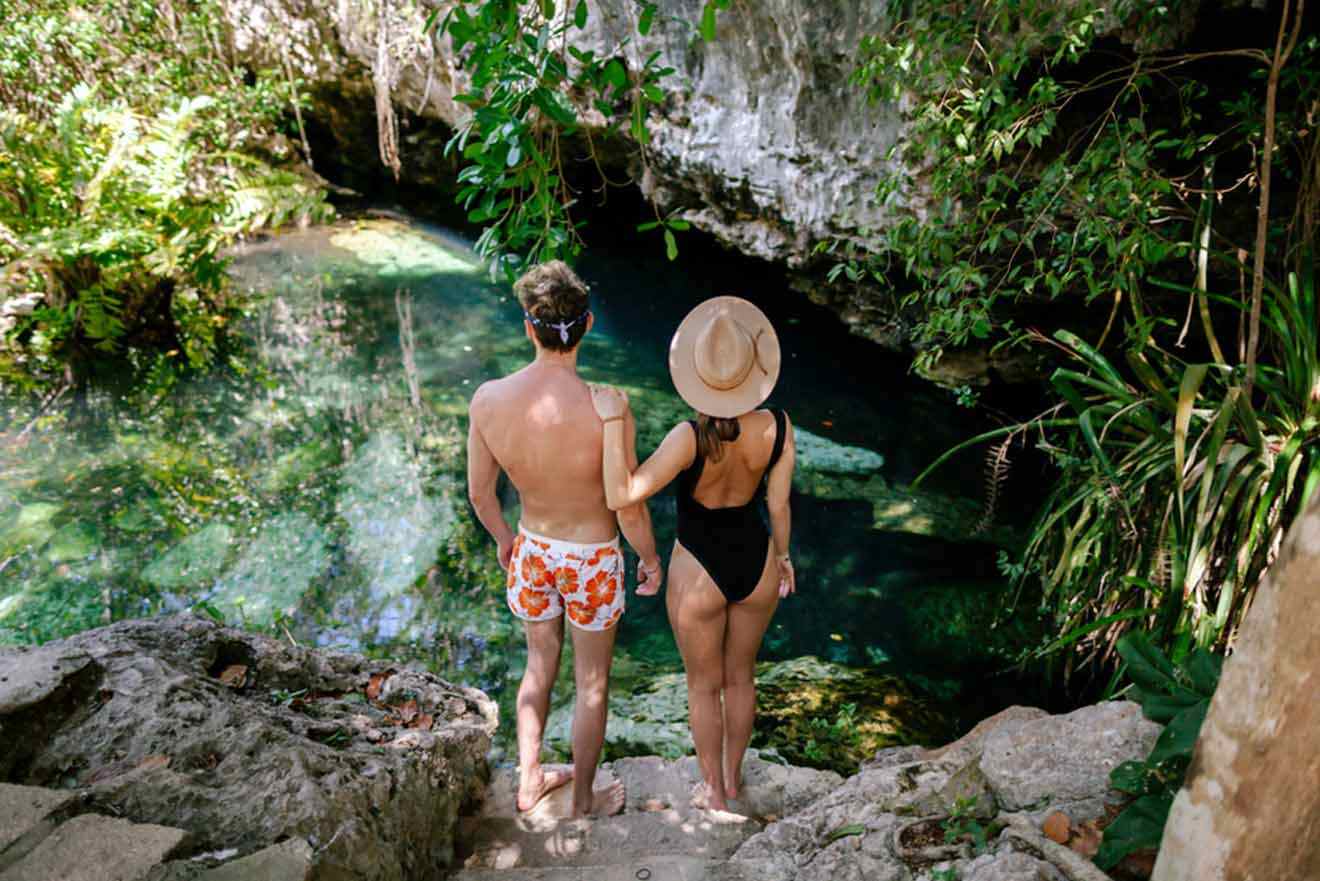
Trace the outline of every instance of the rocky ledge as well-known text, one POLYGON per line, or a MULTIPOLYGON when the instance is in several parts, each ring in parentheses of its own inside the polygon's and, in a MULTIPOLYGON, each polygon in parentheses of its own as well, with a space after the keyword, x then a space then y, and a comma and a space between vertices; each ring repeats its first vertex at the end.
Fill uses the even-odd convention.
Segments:
POLYGON ((459 844, 464 866, 457 881, 559 881, 645 879, 658 881, 1104 881, 1109 877, 1091 862, 1101 830, 1123 799, 1109 787, 1109 772, 1121 762, 1145 757, 1160 732, 1132 702, 1110 702, 1055 716, 1033 708, 1014 707, 983 722, 961 739, 938 750, 909 746, 884 749, 851 777, 779 764, 760 754, 749 757, 737 815, 698 810, 689 801, 699 773, 694 759, 627 758, 602 766, 601 778, 623 780, 629 793, 624 813, 591 823, 566 818, 567 790, 561 790, 528 815, 517 815, 512 806, 513 776, 497 774, 481 809, 461 822, 459 844))
POLYGON ((311 650, 186 615, 119 623, 34 649, 0 651, 0 780, 0 859, 0 879, 76 878, 175 879, 277 878, 430 880, 453 864, 455 826, 462 806, 481 794, 487 778, 486 757, 497 721, 495 705, 479 691, 354 655, 311 650))

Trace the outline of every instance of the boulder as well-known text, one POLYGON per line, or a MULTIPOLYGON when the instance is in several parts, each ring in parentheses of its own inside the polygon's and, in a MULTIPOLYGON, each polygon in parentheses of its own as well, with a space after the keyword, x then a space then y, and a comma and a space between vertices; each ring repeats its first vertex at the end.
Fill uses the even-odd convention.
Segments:
POLYGON ((0 650, 0 732, 19 749, 4 751, 4 778, 22 784, 85 787, 93 806, 133 821, 175 827, 190 833, 184 854, 224 851, 241 857, 286 839, 301 838, 315 851, 315 879, 420 879, 433 877, 451 864, 458 809, 484 788, 485 758, 496 722, 495 705, 481 693, 414 670, 396 670, 358 656, 316 651, 218 625, 209 619, 187 615, 123 622, 30 650, 0 650))
POLYGON ((1162 728, 1143 717, 1140 706, 1130 701, 1113 701, 1083 708, 1068 714, 1023 721, 1019 724, 999 724, 981 740, 980 767, 1001 806, 1007 811, 1029 811, 1042 817, 1051 810, 1062 810, 1078 823, 1102 817, 1106 803, 1122 799, 1109 788, 1109 773, 1122 762, 1141 759, 1148 755, 1162 728))

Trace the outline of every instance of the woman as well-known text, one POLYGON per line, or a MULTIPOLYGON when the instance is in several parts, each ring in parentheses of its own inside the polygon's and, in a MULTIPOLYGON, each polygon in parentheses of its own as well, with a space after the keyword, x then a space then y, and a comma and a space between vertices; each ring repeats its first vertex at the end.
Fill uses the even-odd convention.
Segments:
POLYGON ((748 300, 719 296, 696 307, 680 325, 670 345, 670 372, 680 396, 696 410, 699 418, 674 426, 655 453, 633 473, 628 468, 626 439, 633 425, 625 395, 615 389, 594 388, 594 403, 604 425, 604 475, 608 507, 616 510, 640 503, 677 478, 677 539, 671 560, 667 610, 686 671, 691 727, 704 783, 695 803, 713 810, 728 810, 728 800, 738 796, 743 758, 752 733, 755 706, 754 665, 761 640, 780 599, 794 592, 795 578, 789 555, 789 496, 795 457, 792 427, 784 413, 755 409, 769 396, 779 373, 780 355, 776 334, 764 314, 748 300), (772 527, 768 533, 757 508, 764 491, 772 527))

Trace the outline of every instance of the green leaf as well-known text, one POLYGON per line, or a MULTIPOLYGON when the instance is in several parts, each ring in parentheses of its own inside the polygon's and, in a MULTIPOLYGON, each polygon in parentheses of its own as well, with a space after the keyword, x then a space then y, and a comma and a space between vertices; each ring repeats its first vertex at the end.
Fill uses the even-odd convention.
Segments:
POLYGON ((629 85, 629 81, 627 71, 623 64, 616 58, 609 61, 603 72, 603 76, 606 82, 618 89, 625 89, 629 85))
POLYGON ((652 221, 640 224, 636 228, 638 232, 646 232, 657 228, 661 226, 661 221, 652 221))
POLYGON ((646 36, 649 32, 652 26, 656 7, 653 3, 647 3, 644 7, 638 22, 637 28, 638 32, 641 36, 646 36))
POLYGON ((588 18, 588 9, 586 0, 579 0, 574 12, 574 24, 580 30, 585 28, 588 18))
POLYGON ((1221 674, 1224 657, 1216 655, 1205 649, 1199 647, 1187 660, 1184 666, 1193 687, 1200 695, 1207 699, 1212 697, 1217 687, 1221 674))
POLYGON ((1142 705, 1144 716, 1154 722, 1166 724, 1181 713, 1203 701, 1204 697, 1185 688, 1179 687, 1171 694, 1151 692, 1138 688, 1134 690, 1133 699, 1142 705))
POLYGON ((1178 714, 1169 722, 1161 733, 1148 759, 1152 763, 1157 763, 1180 757, 1190 757, 1209 707, 1209 700, 1203 700, 1178 714))
POLYGON ((515 141, 509 148, 506 159, 506 167, 513 168, 518 164, 522 157, 521 148, 519 143, 515 141))
POLYGON ((1102 869, 1107 871, 1115 866, 1126 856, 1137 851, 1152 848, 1158 848, 1173 799, 1172 793, 1163 793, 1143 796, 1132 803, 1105 829, 1101 846, 1095 858, 1095 863, 1102 869))
POLYGON ((1153 645, 1147 635, 1137 630, 1123 636, 1116 645, 1117 651, 1126 663, 1128 676, 1145 691, 1169 693, 1177 686, 1174 668, 1161 651, 1153 645))
POLYGON ((666 248, 666 253, 668 260, 672 261, 676 260, 678 253, 678 246, 673 232, 669 229, 664 229, 664 237, 666 248))
POLYGON ((860 824, 848 824, 835 829, 826 836, 826 844, 843 838, 864 835, 866 832, 866 827, 860 824))
POLYGON ((1149 767, 1145 761, 1125 761, 1111 771, 1109 776, 1110 784, 1114 789, 1133 795, 1143 795, 1146 791, 1149 772, 1149 767))
POLYGON ((708 0, 703 10, 699 25, 699 31, 703 39, 707 42, 713 42, 716 38, 717 29, 716 16, 717 15, 715 3, 708 0))

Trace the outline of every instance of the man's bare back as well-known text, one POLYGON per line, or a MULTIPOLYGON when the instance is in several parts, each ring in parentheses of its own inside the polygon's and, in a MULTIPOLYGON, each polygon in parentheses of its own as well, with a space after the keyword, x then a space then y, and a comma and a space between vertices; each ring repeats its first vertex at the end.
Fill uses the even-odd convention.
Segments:
POLYGON ((603 427, 596 413, 589 388, 570 367, 535 362, 509 376, 482 384, 472 401, 470 411, 474 426, 496 461, 517 489, 521 500, 521 522, 526 529, 553 538, 586 543, 607 541, 617 534, 617 516, 606 505, 601 467, 603 427))

